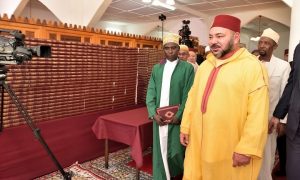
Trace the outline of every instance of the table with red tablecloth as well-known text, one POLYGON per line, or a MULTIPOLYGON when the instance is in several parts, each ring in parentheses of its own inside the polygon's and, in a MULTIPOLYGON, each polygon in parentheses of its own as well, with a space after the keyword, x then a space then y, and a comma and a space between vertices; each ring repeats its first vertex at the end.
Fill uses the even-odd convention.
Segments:
POLYGON ((106 165, 108 168, 108 140, 111 140, 123 143, 129 145, 131 148, 131 158, 135 161, 137 169, 141 168, 143 164, 143 151, 148 147, 152 146, 152 121, 148 119, 148 113, 146 107, 143 107, 135 109, 109 114, 98 117, 92 128, 94 133, 98 139, 106 139, 105 147, 106 145, 106 165))

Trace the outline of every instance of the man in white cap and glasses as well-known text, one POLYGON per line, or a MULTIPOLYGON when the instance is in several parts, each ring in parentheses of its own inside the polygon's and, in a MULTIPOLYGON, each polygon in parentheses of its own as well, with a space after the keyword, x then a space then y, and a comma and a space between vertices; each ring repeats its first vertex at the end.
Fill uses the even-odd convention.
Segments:
MULTIPOLYGON (((269 128, 267 142, 264 151, 263 161, 258 180, 272 180, 272 176, 271 174, 274 166, 276 147, 276 140, 279 133, 277 127, 279 122, 277 121, 271 120, 273 115, 274 110, 282 94, 287 82, 289 75, 291 69, 289 63, 283 60, 278 58, 273 55, 273 51, 278 47, 279 34, 270 28, 264 30, 258 43, 259 59, 265 66, 268 72, 269 80, 269 97, 270 101, 269 110, 269 128)), ((282 122, 286 123, 286 119, 282 122)))
POLYGON ((175 34, 169 34, 163 38, 163 46, 165 57, 160 63, 154 65, 147 90, 146 103, 149 115, 149 119, 153 120, 153 179, 158 180, 168 180, 183 174, 183 164, 185 148, 180 144, 179 135, 181 120, 186 100, 194 79, 194 70, 192 65, 187 62, 178 59, 179 47, 179 36, 175 34), (156 112, 157 108, 164 107, 174 105, 179 105, 179 109, 175 115, 169 120, 164 119, 156 112))

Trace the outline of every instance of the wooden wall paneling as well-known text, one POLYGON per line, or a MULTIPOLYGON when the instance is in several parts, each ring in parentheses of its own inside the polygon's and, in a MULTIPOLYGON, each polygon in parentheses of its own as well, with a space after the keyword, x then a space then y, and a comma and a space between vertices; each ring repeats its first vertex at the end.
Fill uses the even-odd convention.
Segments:
POLYGON ((161 59, 163 59, 164 56, 162 51, 161 50, 151 49, 145 48, 147 49, 139 49, 138 64, 138 96, 138 104, 145 104, 147 88, 148 87, 149 79, 151 75, 152 69, 155 64, 159 63, 161 59))

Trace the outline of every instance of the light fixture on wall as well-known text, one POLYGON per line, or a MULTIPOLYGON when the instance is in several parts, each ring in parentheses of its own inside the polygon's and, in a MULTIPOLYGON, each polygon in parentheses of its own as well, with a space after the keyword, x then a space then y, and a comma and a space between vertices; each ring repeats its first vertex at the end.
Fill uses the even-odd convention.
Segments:
POLYGON ((152 0, 154 1, 150 0, 142 0, 142 2, 146 3, 150 3, 155 6, 158 6, 163 7, 170 10, 174 10, 177 8, 173 5, 175 5, 175 1, 173 0, 166 0, 165 3, 160 1, 161 0, 152 0))
POLYGON ((261 33, 261 20, 262 16, 261 15, 257 16, 259 17, 258 32, 258 36, 254 37, 251 37, 250 40, 253 41, 259 41, 261 33))

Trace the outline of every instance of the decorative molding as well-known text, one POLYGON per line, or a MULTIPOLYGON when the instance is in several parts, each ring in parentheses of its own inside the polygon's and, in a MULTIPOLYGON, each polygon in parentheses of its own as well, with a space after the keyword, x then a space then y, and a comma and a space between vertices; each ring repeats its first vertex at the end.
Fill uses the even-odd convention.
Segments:
POLYGON ((28 24, 32 25, 48 27, 59 28, 70 30, 87 32, 91 33, 95 33, 104 35, 108 35, 121 37, 138 39, 142 40, 157 41, 161 42, 161 38, 153 37, 142 35, 125 33, 123 32, 119 33, 115 32, 111 32, 101 29, 97 29, 93 27, 89 27, 64 23, 59 22, 55 21, 54 22, 45 20, 45 19, 42 20, 38 18, 37 19, 24 17, 17 17, 17 18, 13 15, 9 18, 7 14, 5 12, 1 17, 1 13, 0 15, 0 21, 4 21, 17 23, 28 24))

